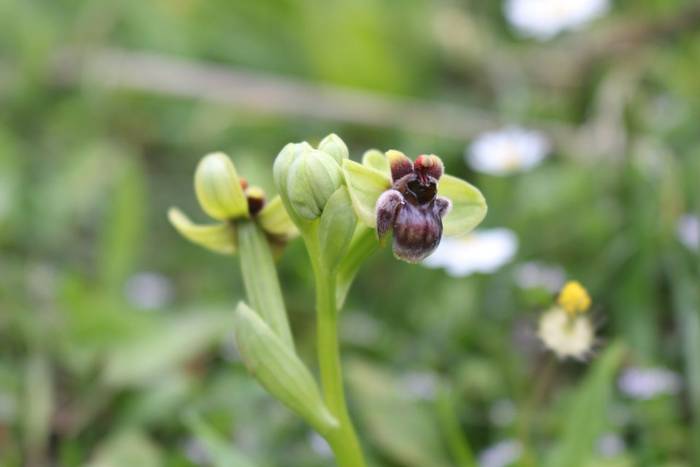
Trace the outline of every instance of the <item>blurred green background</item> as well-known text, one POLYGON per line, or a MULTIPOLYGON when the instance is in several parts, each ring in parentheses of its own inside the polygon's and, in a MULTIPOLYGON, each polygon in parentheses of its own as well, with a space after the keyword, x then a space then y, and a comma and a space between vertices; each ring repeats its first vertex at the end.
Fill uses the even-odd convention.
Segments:
MULTIPOLYGON (((216 149, 227 152, 247 179, 272 193, 271 162, 284 144, 339 133, 356 159, 368 148, 398 148, 412 156, 429 151, 441 155, 449 171, 479 186, 490 204, 484 228, 509 228, 518 236, 517 254, 492 272, 453 278, 441 270, 397 262, 385 248, 362 267, 340 324, 351 410, 373 465, 418 467, 531 465, 570 466, 700 466, 700 266, 696 217, 700 209, 700 11, 693 0, 619 0, 594 22, 544 41, 521 36, 505 19, 501 1, 355 0, 155 1, 0 0, 0 466, 333 466, 325 445, 296 417, 271 398, 245 373, 232 341, 229 315, 243 293, 236 258, 213 255, 179 238, 164 213, 171 204, 199 214, 191 183, 198 158, 216 149), (552 303, 559 275, 580 280, 591 292, 599 341, 587 362, 555 362, 536 339, 537 318, 552 303), (552 145, 548 157, 539 166, 503 177, 474 171, 463 157, 475 137, 506 125, 519 125, 544 133, 552 145), (641 398, 621 382, 631 369, 642 375, 641 398), (675 382, 655 392, 653 368, 675 382), (550 280, 540 280, 546 264, 550 280)), ((300 354, 314 368, 313 282, 305 251, 299 241, 289 244, 278 265, 300 354)))

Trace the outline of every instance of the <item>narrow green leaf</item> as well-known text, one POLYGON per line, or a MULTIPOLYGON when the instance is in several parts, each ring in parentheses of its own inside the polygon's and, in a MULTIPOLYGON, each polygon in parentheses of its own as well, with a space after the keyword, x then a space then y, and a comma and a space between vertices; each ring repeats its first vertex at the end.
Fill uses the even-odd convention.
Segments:
POLYGON ((625 350, 620 342, 612 344, 595 363, 572 399, 571 405, 566 411, 566 421, 561 439, 557 440, 555 449, 547 459, 546 467, 554 467, 584 465, 595 456, 594 443, 605 430, 611 391, 614 386, 615 376, 624 356, 625 350))
POLYGON ((302 417, 321 434, 326 434, 338 427, 338 422, 331 414, 322 400, 319 389, 310 372, 297 356, 270 328, 251 308, 241 301, 234 314, 234 330, 240 354, 247 368, 271 394, 290 409, 302 417))

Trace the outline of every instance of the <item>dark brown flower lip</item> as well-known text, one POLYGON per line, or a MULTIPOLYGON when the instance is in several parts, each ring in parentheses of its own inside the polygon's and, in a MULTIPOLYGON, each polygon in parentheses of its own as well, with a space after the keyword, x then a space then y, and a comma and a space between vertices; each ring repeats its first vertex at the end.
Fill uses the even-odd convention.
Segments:
POLYGON ((376 211, 377 233, 380 239, 384 238, 389 232, 393 233, 392 249, 397 258, 413 263, 421 261, 431 254, 439 244, 443 233, 442 219, 451 206, 450 201, 437 195, 438 182, 443 173, 443 166, 440 159, 433 155, 421 155, 414 162, 398 151, 388 151, 387 156, 389 161, 392 178, 392 188, 384 192, 377 201, 376 211))

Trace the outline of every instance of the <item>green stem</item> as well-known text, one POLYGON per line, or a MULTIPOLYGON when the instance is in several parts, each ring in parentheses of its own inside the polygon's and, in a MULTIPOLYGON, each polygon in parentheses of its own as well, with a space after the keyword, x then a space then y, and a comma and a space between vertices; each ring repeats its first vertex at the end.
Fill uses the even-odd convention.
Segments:
POLYGON ((364 467, 365 463, 361 447, 347 409, 344 390, 338 334, 336 299, 336 291, 337 273, 326 271, 320 260, 320 252, 316 242, 307 236, 306 242, 314 273, 316 286, 317 334, 318 343, 317 347, 323 394, 329 409, 339 422, 339 428, 325 436, 333 450, 339 467, 364 467))
POLYGON ((243 220, 236 223, 236 230, 238 238, 241 269, 247 297, 250 305, 263 319, 279 337, 293 349, 294 348, 293 339, 288 320, 277 273, 269 245, 264 233, 257 224, 249 220, 243 220))
POLYGON ((449 449, 456 464, 461 467, 476 467, 476 461, 470 446, 460 426, 454 399, 454 395, 451 389, 443 389, 438 395, 436 403, 437 418, 440 424, 449 449))

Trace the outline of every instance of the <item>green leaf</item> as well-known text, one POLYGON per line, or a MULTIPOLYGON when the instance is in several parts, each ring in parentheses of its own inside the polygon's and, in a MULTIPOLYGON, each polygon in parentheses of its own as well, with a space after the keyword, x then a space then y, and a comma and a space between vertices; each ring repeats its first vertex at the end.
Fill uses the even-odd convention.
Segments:
POLYGON ((356 218, 352 207, 352 203, 346 187, 342 186, 331 196, 323 211, 320 221, 319 231, 318 231, 322 260, 327 271, 334 271, 344 256, 347 251, 354 234, 356 223, 356 218))
POLYGON ((370 149, 364 153, 361 164, 378 171, 384 174, 388 177, 390 177, 390 169, 388 160, 384 153, 376 149, 370 149))
POLYGON ((251 308, 241 301, 234 313, 234 330, 239 351, 244 363, 253 376, 277 399, 308 422, 321 434, 326 434, 338 427, 338 422, 331 414, 323 402, 317 384, 308 369, 297 356, 270 328, 251 308))
POLYGON ((484 218, 487 212, 487 207, 485 199, 479 190, 465 181, 449 175, 443 175, 440 179, 438 186, 438 194, 450 200, 452 204, 451 210, 443 220, 444 234, 452 236, 459 236, 466 235, 478 225, 484 218))
POLYGON ((546 467, 554 467, 584 465, 596 454, 594 448, 595 442, 605 430, 611 391, 614 386, 615 376, 625 354, 624 346, 620 342, 612 344, 595 363, 573 397, 570 407, 562 413, 566 413, 566 422, 561 439, 557 443, 555 449, 547 459, 546 467))
POLYGON ((290 239, 294 237, 299 233, 296 227, 292 221, 283 205, 281 198, 277 195, 267 203, 256 217, 257 221, 268 234, 286 239, 290 239))
POLYGON ((233 162, 224 154, 219 152, 207 155, 199 162, 195 174, 195 192, 202 209, 213 218, 221 221, 248 217, 248 204, 233 162))
POLYGON ((192 223, 188 217, 177 208, 170 208, 168 212, 168 218, 171 223, 180 234, 192 242, 198 245, 217 253, 226 254, 234 254, 237 250, 235 230, 228 225, 223 223, 204 225, 199 225, 192 223))
POLYGON ((431 407, 408 397, 391 375, 377 367, 358 361, 352 361, 348 367, 349 380, 353 388, 359 411, 370 437, 385 454, 390 457, 399 465, 410 467, 446 467, 452 465, 446 455, 446 450, 439 435, 439 428, 431 407))
POLYGON ((376 228, 376 203, 380 195, 385 191, 391 187, 390 179, 381 173, 373 169, 348 159, 343 161, 343 172, 355 212, 360 220, 368 226, 372 228, 376 228))

